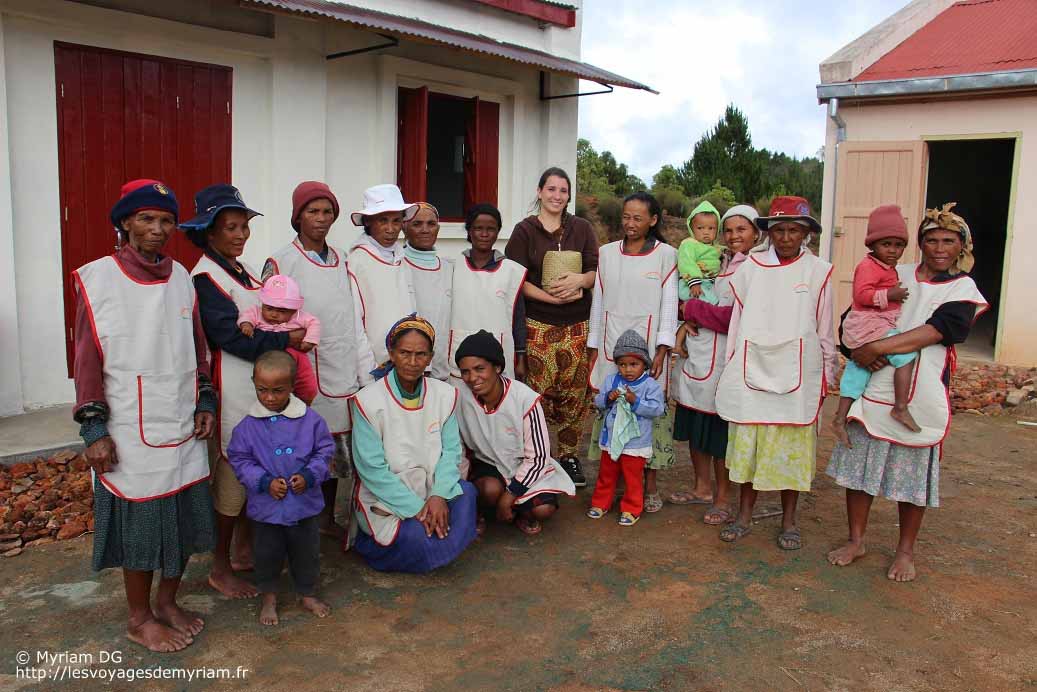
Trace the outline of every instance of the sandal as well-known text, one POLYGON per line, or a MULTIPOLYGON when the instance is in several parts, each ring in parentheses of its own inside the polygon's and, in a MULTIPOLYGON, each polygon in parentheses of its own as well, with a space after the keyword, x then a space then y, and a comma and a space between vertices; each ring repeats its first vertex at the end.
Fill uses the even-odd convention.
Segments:
POLYGON ((622 512, 618 521, 618 525, 626 527, 632 526, 638 522, 639 516, 634 515, 629 512, 622 512))
POLYGON ((696 496, 691 491, 678 491, 671 494, 667 499, 669 503, 677 505, 712 504, 713 498, 703 498, 696 496))
POLYGON ((713 506, 704 514, 703 523, 707 525, 723 525, 731 522, 737 517, 730 508, 713 506))
POLYGON ((663 502, 659 493, 653 493, 644 495, 643 511, 649 513, 654 513, 660 511, 663 507, 663 502))
POLYGON ((784 550, 799 550, 802 546, 801 533, 798 527, 782 532, 777 536, 777 543, 778 547, 784 550))
POLYGON ((535 536, 542 532, 542 526, 538 520, 530 517, 519 516, 515 520, 515 524, 520 531, 528 536, 535 536))
POLYGON ((587 517, 597 520, 602 518, 606 514, 608 510, 602 508, 596 507, 592 507, 586 512, 587 517))
POLYGON ((735 542, 751 533, 751 526, 745 526, 735 523, 730 523, 720 532, 719 536, 722 541, 731 543, 735 542))

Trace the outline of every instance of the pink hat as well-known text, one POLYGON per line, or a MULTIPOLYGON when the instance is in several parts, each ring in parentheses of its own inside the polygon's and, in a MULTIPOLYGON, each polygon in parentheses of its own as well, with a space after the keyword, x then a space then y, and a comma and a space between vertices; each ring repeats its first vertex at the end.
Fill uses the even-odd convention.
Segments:
POLYGON ((907 227, 900 207, 896 205, 884 205, 876 208, 869 214, 866 237, 864 243, 866 247, 878 241, 888 238, 900 239, 906 244, 908 240, 907 227))
POLYGON ((300 309, 303 305, 303 298, 299 287, 296 281, 288 276, 278 274, 272 276, 265 281, 259 293, 260 300, 265 305, 278 308, 296 310, 300 309))

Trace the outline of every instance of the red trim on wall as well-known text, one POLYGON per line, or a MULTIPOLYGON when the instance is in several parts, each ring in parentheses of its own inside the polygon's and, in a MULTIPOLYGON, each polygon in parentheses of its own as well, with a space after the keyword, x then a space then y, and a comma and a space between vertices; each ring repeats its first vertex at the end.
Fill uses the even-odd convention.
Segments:
POLYGON ((557 6, 535 0, 475 0, 476 2, 509 12, 521 15, 543 22, 552 24, 566 28, 574 28, 576 24, 576 10, 557 6))

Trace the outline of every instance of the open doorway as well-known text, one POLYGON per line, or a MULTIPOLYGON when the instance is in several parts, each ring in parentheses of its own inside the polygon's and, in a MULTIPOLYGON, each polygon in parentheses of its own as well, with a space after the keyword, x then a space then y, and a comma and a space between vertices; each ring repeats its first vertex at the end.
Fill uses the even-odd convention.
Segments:
POLYGON ((975 267, 971 273, 980 291, 992 307, 976 322, 967 342, 958 348, 960 355, 968 358, 992 361, 994 357, 1007 235, 1016 139, 976 139, 971 140, 929 141, 928 177, 925 207, 932 208, 953 200, 958 203, 954 211, 967 220, 974 238, 975 267))

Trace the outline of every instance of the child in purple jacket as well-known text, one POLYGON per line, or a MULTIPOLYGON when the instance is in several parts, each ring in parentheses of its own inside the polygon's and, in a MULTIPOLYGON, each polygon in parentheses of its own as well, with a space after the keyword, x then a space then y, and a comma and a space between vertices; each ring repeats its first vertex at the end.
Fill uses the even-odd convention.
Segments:
POLYGON ((228 459, 247 494, 247 513, 254 523, 254 557, 257 586, 262 594, 261 624, 278 625, 276 589, 286 555, 297 594, 301 595, 301 605, 318 617, 327 617, 330 607, 315 597, 319 571, 319 516, 325 504, 321 485, 329 476, 329 462, 335 451, 335 444, 324 419, 292 394, 296 372, 296 361, 284 351, 267 351, 254 362, 253 378, 257 399, 250 412, 234 429, 228 449, 228 459))

